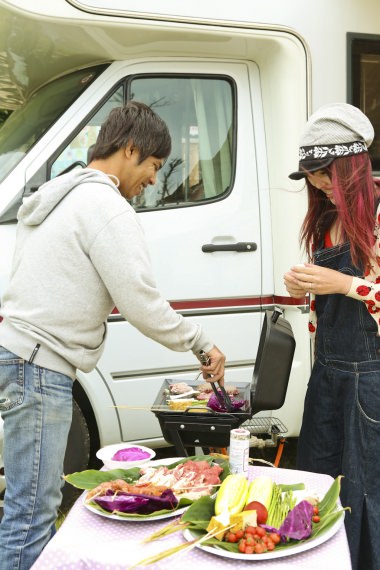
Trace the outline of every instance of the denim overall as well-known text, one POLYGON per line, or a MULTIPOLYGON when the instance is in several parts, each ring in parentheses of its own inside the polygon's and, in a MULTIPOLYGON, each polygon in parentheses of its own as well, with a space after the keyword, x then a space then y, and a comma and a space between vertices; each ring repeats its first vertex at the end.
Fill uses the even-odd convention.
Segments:
MULTIPOLYGON (((316 296, 317 327, 315 360, 306 395, 304 413, 298 448, 297 467, 304 470, 325 473, 334 477, 343 474, 341 498, 343 506, 351 506, 351 514, 346 510, 345 520, 353 570, 380 570, 380 356, 380 339, 376 323, 363 302, 338 294, 316 296)), ((315 254, 314 264, 359 277, 361 272, 352 265, 349 242, 345 244, 318 250, 315 254)))

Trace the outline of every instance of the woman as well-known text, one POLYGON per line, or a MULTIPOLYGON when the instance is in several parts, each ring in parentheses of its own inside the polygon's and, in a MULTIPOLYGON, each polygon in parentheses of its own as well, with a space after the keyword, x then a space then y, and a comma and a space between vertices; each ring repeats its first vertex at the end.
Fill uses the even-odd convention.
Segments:
POLYGON ((301 231, 301 237, 312 263, 295 266, 283 277, 290 296, 301 298, 310 291, 311 304, 309 329, 315 340, 315 360, 306 395, 303 419, 297 453, 297 468, 305 470, 326 473, 334 477, 343 474, 341 498, 343 505, 351 507, 351 513, 346 513, 345 520, 353 567, 359 570, 380 568, 380 544, 377 531, 380 526, 380 214, 380 182, 373 179, 368 149, 374 137, 373 126, 360 110, 350 105, 338 103, 324 106, 310 118, 301 141, 299 170, 289 176, 293 179, 305 178, 309 197, 309 206, 301 231))

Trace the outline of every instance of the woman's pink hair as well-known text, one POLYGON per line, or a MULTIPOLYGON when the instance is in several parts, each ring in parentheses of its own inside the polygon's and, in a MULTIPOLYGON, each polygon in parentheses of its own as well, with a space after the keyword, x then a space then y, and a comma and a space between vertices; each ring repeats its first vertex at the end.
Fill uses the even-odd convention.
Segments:
POLYGON ((343 241, 350 241, 351 255, 354 266, 363 270, 374 260, 374 229, 376 213, 377 199, 380 194, 380 181, 373 179, 372 169, 368 153, 362 153, 354 156, 341 157, 334 160, 326 170, 331 178, 335 205, 330 202, 323 192, 314 187, 306 177, 308 191, 309 207, 301 229, 301 240, 305 245, 310 258, 312 257, 312 249, 323 246, 326 231, 330 229, 335 221, 339 220, 343 241))

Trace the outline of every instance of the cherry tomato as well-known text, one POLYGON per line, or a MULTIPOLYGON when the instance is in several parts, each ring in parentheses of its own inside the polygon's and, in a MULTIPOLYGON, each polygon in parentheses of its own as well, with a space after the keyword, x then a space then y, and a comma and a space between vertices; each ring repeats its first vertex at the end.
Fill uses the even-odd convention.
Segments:
POLYGON ((315 523, 319 523, 320 521, 320 517, 318 515, 314 515, 312 518, 312 521, 315 523))
POLYGON ((241 528, 240 530, 236 531, 235 536, 236 534, 237 539, 239 540, 244 536, 244 532, 241 528))
POLYGON ((274 550, 275 546, 275 545, 270 539, 267 544, 267 550, 270 551, 274 550))
POLYGON ((262 527, 247 527, 243 533, 243 537, 241 538, 241 532, 237 531, 236 533, 228 532, 226 534, 225 540, 229 542, 239 542, 238 547, 239 552, 247 554, 251 554, 253 553, 260 554, 267 551, 271 552, 275 549, 276 545, 281 542, 281 538, 279 534, 274 532, 270 533, 265 531, 262 527))
POLYGON ((280 537, 281 536, 276 533, 270 533, 269 536, 270 539, 275 545, 279 543, 281 539, 280 537))
POLYGON ((266 549, 264 544, 260 543, 256 543, 254 547, 254 552, 258 554, 260 554, 264 552, 265 550, 266 549))
POLYGON ((227 534, 226 541, 232 543, 236 543, 238 540, 235 533, 230 532, 227 534))
POLYGON ((260 537, 262 537, 266 535, 266 530, 261 527, 257 527, 256 532, 256 534, 260 537))
POLYGON ((319 514, 319 510, 318 506, 314 506, 313 509, 313 513, 314 515, 318 515, 319 514))

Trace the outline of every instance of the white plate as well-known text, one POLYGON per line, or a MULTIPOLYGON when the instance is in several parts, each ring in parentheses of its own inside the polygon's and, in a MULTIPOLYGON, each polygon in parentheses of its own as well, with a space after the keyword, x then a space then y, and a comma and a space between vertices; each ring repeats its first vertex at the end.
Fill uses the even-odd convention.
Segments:
POLYGON ((116 514, 103 512, 97 509, 90 504, 86 503, 86 496, 84 496, 83 503, 86 508, 90 511, 96 514, 104 517, 109 519, 122 521, 133 522, 146 522, 159 520, 181 515, 185 512, 190 505, 169 512, 164 514, 158 515, 150 514, 152 515, 134 515, 134 514, 122 516, 116 514))
MULTIPOLYGON (((209 553, 227 558, 239 560, 244 560, 248 561, 253 560, 259 561, 261 560, 279 558, 307 551, 322 544, 335 535, 342 525, 344 520, 344 511, 337 522, 325 532, 318 535, 314 538, 308 539, 299 544, 295 543, 294 546, 289 546, 278 551, 274 550, 273 551, 260 554, 252 554, 234 553, 216 546, 212 546, 197 544, 196 547, 209 553)), ((184 532, 185 539, 189 542, 198 536, 187 529, 184 532)))
MULTIPOLYGON (((135 465, 135 467, 147 468, 148 467, 154 466, 154 467, 163 465, 161 466, 169 465, 173 464, 185 458, 182 457, 174 457, 169 458, 165 458, 149 460, 149 461, 143 464, 139 465, 135 465)), ((108 471, 112 469, 109 469, 104 467, 103 466, 102 471, 108 471)))

